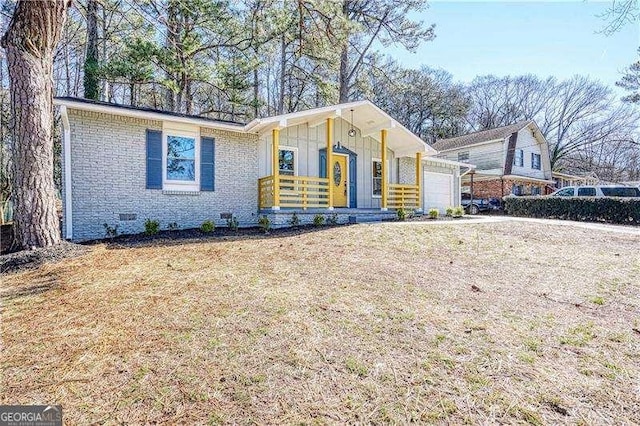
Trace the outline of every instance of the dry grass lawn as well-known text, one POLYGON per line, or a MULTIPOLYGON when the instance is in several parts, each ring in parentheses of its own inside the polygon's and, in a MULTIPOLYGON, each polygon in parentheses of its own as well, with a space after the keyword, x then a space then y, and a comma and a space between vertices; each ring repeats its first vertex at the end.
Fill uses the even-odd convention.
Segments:
POLYGON ((636 236, 530 223, 500 223, 477 225, 374 224, 322 229, 315 232, 185 242, 171 245, 116 248, 97 244, 86 255, 3 277, 1 403, 61 403, 68 424, 107 423, 260 423, 440 423, 619 424, 640 422, 640 243, 636 236))

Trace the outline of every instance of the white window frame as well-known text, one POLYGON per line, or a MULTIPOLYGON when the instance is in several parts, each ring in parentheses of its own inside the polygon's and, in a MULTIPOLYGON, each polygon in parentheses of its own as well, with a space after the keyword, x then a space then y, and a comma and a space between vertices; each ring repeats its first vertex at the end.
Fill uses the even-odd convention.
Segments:
POLYGON ((517 167, 524 167, 524 151, 525 150, 516 148, 515 151, 514 156, 513 165, 517 167), (517 153, 521 155, 518 157, 517 153), (515 161, 519 159, 521 161, 515 161))
MULTIPOLYGON (((374 194, 373 190, 374 188, 373 182, 374 182, 373 168, 373 164, 374 162, 378 162, 382 164, 382 159, 373 157, 371 159, 370 169, 371 173, 371 184, 372 182, 371 194, 372 198, 377 199, 381 199, 382 197, 382 193, 379 195, 374 194)), ((383 187, 382 183, 383 175, 379 178, 381 182, 381 192, 383 187)))
POLYGON ((531 168, 534 170, 541 170, 542 168, 542 159, 541 154, 533 153, 531 153, 531 168), (535 163, 534 158, 536 158, 537 155, 538 161, 538 167, 535 167, 535 163))
MULTIPOLYGON (((298 147, 284 146, 283 147, 282 145, 278 147, 279 152, 278 152, 278 169, 279 167, 279 153, 281 151, 292 151, 294 154, 294 176, 298 176, 298 166, 299 160, 298 151, 298 147)), ((280 175, 285 176, 289 176, 282 174, 282 169, 279 169, 279 173, 280 175)))
POLYGON ((176 191, 191 191, 196 192, 200 190, 200 148, 201 144, 199 127, 190 126, 179 123, 164 123, 163 126, 162 140, 163 144, 162 151, 162 176, 163 190, 176 191), (168 136, 192 138, 195 139, 195 181, 191 181, 167 180, 168 136))

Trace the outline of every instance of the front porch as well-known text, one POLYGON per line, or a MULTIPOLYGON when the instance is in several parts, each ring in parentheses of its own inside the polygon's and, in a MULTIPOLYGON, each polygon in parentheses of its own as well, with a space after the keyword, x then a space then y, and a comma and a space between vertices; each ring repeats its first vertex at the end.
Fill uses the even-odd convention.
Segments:
MULTIPOLYGON (((330 212, 336 209, 348 208, 354 211, 358 210, 358 193, 356 167, 357 154, 341 145, 339 141, 334 144, 334 117, 329 117, 324 120, 326 146, 317 151, 321 165, 318 171, 320 176, 306 176, 295 173, 296 166, 284 171, 281 163, 280 126, 271 129, 270 166, 271 174, 258 179, 258 207, 261 212, 267 211, 276 212, 282 209, 296 209, 303 213, 311 209, 319 209, 330 212)), ((422 169, 421 165, 424 143, 415 144, 415 179, 413 183, 391 183, 388 154, 388 128, 380 128, 377 132, 379 136, 380 152, 378 188, 379 209, 365 209, 380 212, 401 209, 420 210, 422 205, 422 169)))

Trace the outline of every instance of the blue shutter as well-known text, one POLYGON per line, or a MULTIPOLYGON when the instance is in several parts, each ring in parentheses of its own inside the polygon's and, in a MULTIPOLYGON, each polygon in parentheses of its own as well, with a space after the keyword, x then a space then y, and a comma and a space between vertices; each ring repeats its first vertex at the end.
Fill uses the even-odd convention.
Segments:
POLYGON ((162 189, 162 132, 160 131, 147 129, 146 134, 146 189, 162 189))
POLYGON ((215 191, 215 139, 208 137, 201 137, 201 151, 200 174, 200 191, 215 191))

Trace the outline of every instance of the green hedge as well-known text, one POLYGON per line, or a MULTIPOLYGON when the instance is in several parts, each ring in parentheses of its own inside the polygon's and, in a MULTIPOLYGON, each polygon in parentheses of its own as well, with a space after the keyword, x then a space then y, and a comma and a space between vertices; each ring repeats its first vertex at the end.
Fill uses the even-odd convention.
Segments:
POLYGON ((605 222, 623 224, 640 225, 640 200, 625 198, 589 198, 567 197, 550 197, 506 197, 504 203, 506 213, 510 215, 540 218, 550 218, 583 221, 605 222))

